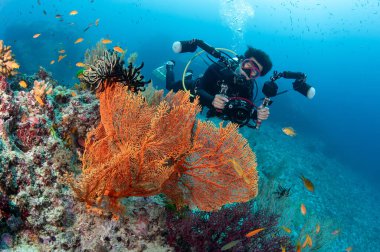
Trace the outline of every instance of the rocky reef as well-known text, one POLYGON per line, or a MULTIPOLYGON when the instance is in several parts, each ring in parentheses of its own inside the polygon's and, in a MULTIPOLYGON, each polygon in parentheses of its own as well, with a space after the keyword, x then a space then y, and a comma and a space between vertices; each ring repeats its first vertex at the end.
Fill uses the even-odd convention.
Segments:
POLYGON ((89 214, 85 206, 77 203, 70 188, 62 180, 64 174, 76 172, 81 165, 80 159, 84 149, 84 140, 87 133, 99 120, 98 101, 92 92, 84 90, 75 90, 57 85, 49 73, 42 80, 40 72, 25 79, 28 87, 22 88, 18 85, 18 79, 12 79, 8 82, 4 76, 0 76, 0 187, 1 249, 16 248, 29 244, 30 248, 39 251, 66 250, 78 249, 82 251, 86 249, 102 251, 116 249, 142 250, 151 247, 159 247, 162 229, 160 225, 162 216, 158 207, 153 213, 148 208, 156 204, 144 199, 133 201, 130 214, 118 220, 112 220, 110 215, 89 214))

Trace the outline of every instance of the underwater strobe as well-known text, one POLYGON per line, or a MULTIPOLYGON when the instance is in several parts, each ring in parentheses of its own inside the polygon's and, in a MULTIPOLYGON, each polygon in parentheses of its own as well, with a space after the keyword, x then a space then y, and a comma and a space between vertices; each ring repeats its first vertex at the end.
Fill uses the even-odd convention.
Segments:
MULTIPOLYGON (((265 97, 261 106, 265 107, 269 106, 272 102, 270 98, 283 93, 287 92, 288 90, 277 93, 278 89, 278 86, 275 81, 281 78, 290 79, 294 79, 293 85, 293 89, 311 100, 315 95, 316 91, 314 87, 306 83, 306 74, 300 72, 296 72, 286 71, 279 73, 275 70, 270 80, 264 83, 262 91, 265 97)), ((261 120, 257 120, 256 127, 258 130, 261 124, 261 120)))
POLYGON ((273 75, 270 79, 270 81, 265 82, 262 91, 264 95, 268 98, 287 92, 288 91, 284 91, 280 93, 277 93, 278 87, 278 85, 274 82, 278 79, 281 78, 290 79, 294 79, 293 85, 293 89, 308 98, 311 99, 315 96, 316 91, 315 88, 310 85, 306 83, 306 76, 304 73, 298 72, 285 71, 281 73, 274 71, 273 75))

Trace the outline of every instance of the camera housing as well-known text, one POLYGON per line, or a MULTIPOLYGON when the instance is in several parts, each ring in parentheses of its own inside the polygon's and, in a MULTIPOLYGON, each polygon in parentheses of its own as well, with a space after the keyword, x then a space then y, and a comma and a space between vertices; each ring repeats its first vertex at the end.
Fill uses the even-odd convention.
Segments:
POLYGON ((235 123, 239 124, 241 126, 247 125, 252 117, 254 109, 254 106, 252 102, 244 98, 240 98, 236 97, 231 99, 226 103, 225 107, 222 112, 225 117, 232 122, 235 123))

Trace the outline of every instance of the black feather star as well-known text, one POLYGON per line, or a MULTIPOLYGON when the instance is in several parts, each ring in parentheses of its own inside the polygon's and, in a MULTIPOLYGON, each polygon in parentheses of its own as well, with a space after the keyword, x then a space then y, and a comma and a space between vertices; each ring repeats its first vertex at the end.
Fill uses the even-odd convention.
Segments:
POLYGON ((83 76, 82 81, 89 86, 90 90, 95 90, 98 92, 104 91, 106 86, 111 85, 118 83, 128 87, 132 92, 144 91, 146 87, 143 87, 151 81, 144 81, 144 76, 140 73, 144 65, 143 61, 139 67, 134 67, 130 62, 127 69, 124 68, 124 63, 116 53, 111 51, 105 50, 102 56, 97 59, 93 65, 87 65, 88 68, 83 72, 83 76))

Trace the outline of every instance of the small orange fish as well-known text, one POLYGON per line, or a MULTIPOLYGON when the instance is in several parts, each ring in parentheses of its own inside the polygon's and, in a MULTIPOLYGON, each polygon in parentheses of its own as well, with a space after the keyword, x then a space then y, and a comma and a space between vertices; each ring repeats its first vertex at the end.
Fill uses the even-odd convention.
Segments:
POLYGON ((307 189, 312 192, 314 192, 314 186, 312 182, 308 179, 302 175, 300 177, 304 184, 304 185, 306 188, 307 189))
POLYGON ((290 233, 291 233, 291 231, 288 227, 284 226, 282 226, 282 228, 285 232, 290 233))
POLYGON ((98 26, 100 19, 96 19, 95 24, 95 26, 98 26))
POLYGON ((108 44, 112 43, 112 40, 108 39, 103 39, 100 41, 104 44, 108 44))
POLYGON ((119 46, 115 46, 114 48, 113 46, 113 50, 120 53, 124 53, 124 50, 120 47, 119 46))
POLYGON ((85 67, 86 65, 85 64, 81 62, 77 62, 76 65, 78 67, 85 67))
POLYGON ((71 93, 72 97, 73 97, 77 96, 76 92, 72 91, 71 93))
POLYGON ((42 34, 36 33, 38 34, 33 35, 33 38, 37 38, 42 34))
POLYGON ((231 162, 232 166, 237 173, 248 185, 252 184, 252 182, 249 178, 244 172, 242 168, 238 162, 234 159, 230 159, 229 161, 231 162))
POLYGON ((320 226, 321 225, 317 224, 316 229, 316 233, 319 233, 320 231, 320 226))
POLYGON ((54 64, 55 62, 55 60, 51 60, 50 64, 54 64))
POLYGON ((306 208, 304 204, 302 202, 301 207, 300 209, 302 214, 305 215, 306 215, 306 208))
POLYGON ((62 50, 57 51, 62 54, 65 53, 65 50, 62 49, 62 50))
POLYGON ((304 248, 308 245, 310 247, 312 247, 312 239, 311 238, 307 233, 305 241, 302 246, 302 248, 304 248))
POLYGON ((69 15, 77 15, 78 13, 79 12, 75 10, 71 10, 73 11, 70 11, 69 15))
POLYGON ((253 236, 264 230, 266 228, 261 228, 254 230, 246 234, 245 236, 248 238, 253 236))
POLYGON ((23 88, 27 88, 27 83, 23 80, 22 79, 19 83, 19 85, 23 88))
POLYGON ((286 128, 282 128, 283 133, 287 135, 292 137, 296 136, 296 134, 295 130, 291 127, 284 127, 286 128))
POLYGON ((83 42, 84 39, 83 38, 79 38, 73 43, 76 44, 83 42))
POLYGON ((230 249, 235 246, 240 242, 242 241, 240 238, 239 240, 235 240, 231 242, 228 243, 221 248, 221 251, 225 251, 230 249))
POLYGON ((301 246, 300 241, 297 241, 296 248, 296 252, 301 252, 301 246))
POLYGON ((332 234, 335 235, 339 234, 340 232, 340 230, 336 229, 338 230, 333 231, 332 234))
POLYGON ((68 55, 59 55, 58 59, 58 63, 59 62, 67 56, 68 55))
POLYGON ((346 252, 351 252, 352 251, 352 247, 350 247, 352 246, 348 247, 346 249, 345 248, 346 252))

